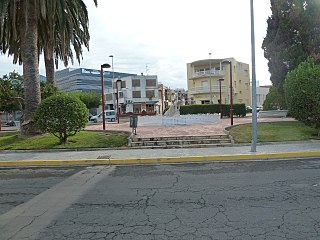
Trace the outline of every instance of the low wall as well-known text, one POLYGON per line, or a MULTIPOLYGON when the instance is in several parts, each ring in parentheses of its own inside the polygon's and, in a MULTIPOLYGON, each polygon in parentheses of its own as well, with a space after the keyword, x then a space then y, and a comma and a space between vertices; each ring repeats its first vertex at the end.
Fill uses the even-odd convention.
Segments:
POLYGON ((201 124, 205 124, 218 122, 220 119, 220 115, 218 114, 196 114, 194 115, 182 115, 170 117, 158 115, 154 116, 138 116, 138 127, 141 126, 151 126, 170 125, 180 125, 201 124))
POLYGON ((257 116, 260 118, 269 117, 279 117, 286 118, 288 113, 288 110, 270 110, 268 111, 259 111, 257 116))

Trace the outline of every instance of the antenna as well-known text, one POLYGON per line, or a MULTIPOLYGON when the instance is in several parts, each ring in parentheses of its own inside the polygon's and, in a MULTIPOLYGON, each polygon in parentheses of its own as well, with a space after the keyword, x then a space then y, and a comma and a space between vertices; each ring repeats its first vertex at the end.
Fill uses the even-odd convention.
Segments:
POLYGON ((148 66, 148 63, 146 63, 146 75, 148 75, 148 71, 150 70, 148 66))

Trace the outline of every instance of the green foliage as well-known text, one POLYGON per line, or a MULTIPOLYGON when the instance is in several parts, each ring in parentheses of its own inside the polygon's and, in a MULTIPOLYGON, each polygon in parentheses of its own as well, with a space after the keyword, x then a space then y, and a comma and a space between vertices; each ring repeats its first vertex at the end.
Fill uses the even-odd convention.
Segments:
MULTIPOLYGON (((181 115, 194 114, 204 114, 209 113, 211 114, 216 113, 220 113, 220 104, 203 104, 199 105, 186 105, 180 106, 180 113, 181 115)), ((245 104, 233 104, 233 115, 239 116, 240 117, 244 117, 246 114, 246 108, 245 104)), ((222 115, 225 116, 229 116, 230 110, 230 105, 224 104, 222 104, 222 115)))
POLYGON ((10 72, 9 75, 4 75, 3 78, 0 78, 0 110, 4 111, 11 112, 24 109, 23 108, 24 103, 23 94, 23 77, 17 73, 15 72, 10 72))
POLYGON ((75 96, 81 100, 86 106, 89 109, 94 108, 98 108, 101 104, 101 95, 95 92, 89 91, 91 92, 81 92, 69 93, 74 96, 75 96))
MULTIPOLYGON (((290 122, 264 122, 258 123, 258 142, 271 142, 294 141, 302 141, 306 140, 317 139, 317 130, 297 121, 292 121, 290 122)), ((242 125, 237 125, 230 128, 230 133, 236 143, 250 143, 252 139, 252 124, 240 124, 242 125)))
MULTIPOLYGON (((278 91, 280 98, 284 99, 284 91, 283 87, 286 75, 290 71, 294 69, 302 62, 311 56, 318 62, 320 62, 320 36, 319 32, 320 18, 320 0, 271 0, 271 8, 272 14, 267 21, 268 24, 267 33, 262 45, 266 59, 268 59, 269 72, 271 73, 271 81, 278 91)), ((277 101, 281 108, 285 108, 285 101, 277 101)))
POLYGON ((25 137, 22 138, 18 132, 14 132, 4 133, 0 134, 0 150, 14 150, 25 149, 29 150, 40 149, 70 149, 93 148, 104 148, 121 147, 127 145, 130 132, 110 131, 103 132, 99 131, 82 131, 77 134, 69 138, 67 143, 62 145, 57 142, 57 138, 50 134, 44 134, 25 138, 25 137))
POLYGON ((293 117, 300 121, 304 122, 305 124, 315 126, 316 128, 320 128, 320 65, 317 65, 312 59, 308 59, 308 60, 302 63, 294 70, 289 73, 286 78, 285 83, 285 94, 287 102, 288 109, 293 117))
POLYGON ((88 114, 85 104, 75 97, 65 94, 58 94, 60 95, 55 95, 48 98, 43 101, 38 108, 35 114, 35 120, 38 127, 41 131, 50 133, 59 139, 60 144, 64 144, 67 142, 67 138, 74 135, 86 126, 86 124, 88 121, 88 114))
POLYGON ((47 82, 40 82, 41 95, 41 99, 43 100, 51 96, 59 93, 61 91, 57 88, 59 87, 54 86, 47 82))
POLYGON ((285 98, 280 94, 279 93, 277 88, 273 86, 270 89, 269 93, 267 95, 265 100, 263 104, 263 109, 266 110, 271 110, 282 109, 284 105, 285 106, 286 106, 285 102, 285 98))
MULTIPOLYGON (((0 110, 4 111, 11 112, 24 109, 24 89, 23 76, 22 76, 16 72, 10 72, 9 75, 4 75, 3 78, 0 78, 0 110)), ((50 96, 59 92, 58 88, 53 86, 46 82, 40 82, 41 96, 42 100, 50 96)))

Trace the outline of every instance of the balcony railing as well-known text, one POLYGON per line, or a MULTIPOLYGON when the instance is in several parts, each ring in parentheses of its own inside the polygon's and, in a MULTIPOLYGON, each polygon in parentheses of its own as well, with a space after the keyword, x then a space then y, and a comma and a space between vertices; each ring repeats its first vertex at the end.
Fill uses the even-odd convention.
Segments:
MULTIPOLYGON (((206 93, 210 93, 210 88, 209 86, 207 87, 201 87, 191 88, 187 89, 189 90, 189 94, 197 94, 206 93)), ((213 85, 212 88, 212 92, 215 93, 219 93, 220 91, 220 87, 216 85, 213 85)), ((222 85, 221 88, 221 92, 226 92, 228 88, 227 87, 226 85, 222 85)))
POLYGON ((202 70, 204 71, 200 71, 194 72, 193 77, 202 77, 217 76, 224 76, 225 74, 225 70, 210 70, 212 71, 208 70, 202 70))

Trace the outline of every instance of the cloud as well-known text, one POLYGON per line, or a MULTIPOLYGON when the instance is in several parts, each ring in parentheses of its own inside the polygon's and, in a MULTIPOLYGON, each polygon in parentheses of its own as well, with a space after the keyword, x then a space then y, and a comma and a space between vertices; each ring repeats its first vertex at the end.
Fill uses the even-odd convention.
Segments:
MULTIPOLYGON (((132 1, 128 0, 106 1, 100 0, 98 8, 95 8, 92 0, 84 0, 88 7, 90 23, 90 52, 84 51, 84 58, 80 65, 76 62, 73 67, 81 67, 98 69, 101 64, 106 62, 111 63, 110 55, 114 55, 114 69, 121 72, 157 74, 160 81, 172 88, 180 87, 187 88, 186 63, 208 58, 208 53, 212 52, 212 58, 221 58, 234 57, 239 61, 251 64, 250 11, 250 5, 248 0, 228 0, 220 1, 216 0, 180 1, 164 0, 160 1, 140 0, 132 1)), ((257 79, 262 84, 270 84, 267 63, 263 56, 263 52, 261 48, 262 40, 266 33, 266 20, 270 13, 269 0, 264 0, 255 5, 256 55, 257 79)), ((11 59, 0 55, 0 75, 10 72, 15 68, 22 69, 12 66, 11 59)), ((45 73, 43 64, 41 62, 40 73, 45 73)), ((59 64, 60 70, 64 64, 59 64)))

